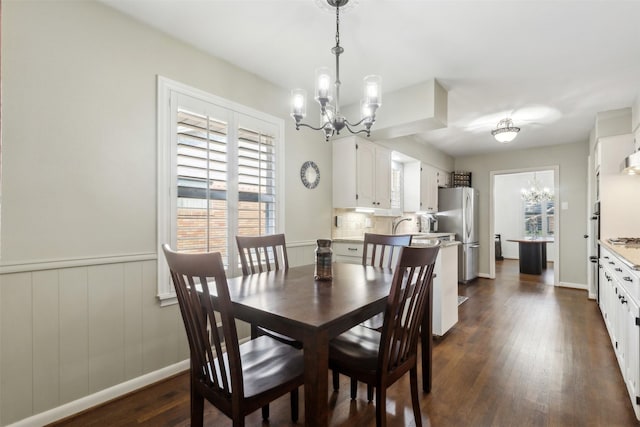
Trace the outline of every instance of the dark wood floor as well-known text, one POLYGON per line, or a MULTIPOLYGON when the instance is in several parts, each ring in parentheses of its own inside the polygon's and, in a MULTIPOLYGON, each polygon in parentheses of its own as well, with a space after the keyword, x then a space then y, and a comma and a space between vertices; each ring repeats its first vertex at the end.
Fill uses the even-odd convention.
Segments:
MULTIPOLYGON (((517 261, 505 260, 496 265, 497 280, 478 279, 459 288, 459 294, 470 297, 459 309, 460 321, 444 338, 435 341, 433 388, 430 394, 421 396, 422 422, 427 426, 638 426, 601 317, 595 302, 587 299, 586 292, 550 286, 554 273, 550 268, 541 276, 519 275, 517 261)), ((134 426, 189 426, 188 377, 184 374, 57 424, 61 426, 134 426)), ((366 402, 366 390, 360 387, 358 400, 350 401, 347 380, 343 377, 340 393, 330 393, 331 423, 335 426, 375 426, 374 405, 366 402)), ((390 388, 386 408, 390 426, 414 426, 407 377, 390 388)), ((271 407, 270 426, 291 426, 288 397, 277 400, 271 407)), ((231 422, 208 404, 205 415, 205 426, 230 426, 231 422)), ((260 410, 246 418, 247 425, 262 426, 260 410)), ((301 392, 301 421, 305 417, 301 392)))

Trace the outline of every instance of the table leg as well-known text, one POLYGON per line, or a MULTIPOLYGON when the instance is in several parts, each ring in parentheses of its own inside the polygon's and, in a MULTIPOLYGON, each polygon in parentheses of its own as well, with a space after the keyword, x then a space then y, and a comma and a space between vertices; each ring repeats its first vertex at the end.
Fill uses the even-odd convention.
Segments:
POLYGON ((305 402, 305 426, 328 426, 328 334, 324 331, 317 333, 307 333, 303 339, 304 353, 304 366, 305 386, 304 390, 305 402))
POLYGON ((422 322, 421 329, 421 347, 422 371, 423 391, 430 394, 432 382, 432 352, 433 344, 432 327, 433 305, 433 280, 428 289, 428 302, 422 322))
POLYGON ((538 242, 526 242, 528 243, 519 242, 519 253, 520 273, 527 274, 534 274, 538 275, 542 273, 542 261, 541 244, 538 242))
POLYGON ((543 270, 547 268, 547 244, 545 243, 541 243, 541 247, 542 267, 543 270))

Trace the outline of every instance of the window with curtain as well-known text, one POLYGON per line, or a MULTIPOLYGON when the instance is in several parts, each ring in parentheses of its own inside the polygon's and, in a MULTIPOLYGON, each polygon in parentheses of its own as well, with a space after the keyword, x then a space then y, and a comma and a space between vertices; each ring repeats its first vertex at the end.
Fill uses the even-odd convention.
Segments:
MULTIPOLYGON (((221 252, 228 275, 233 276, 241 273, 235 240, 235 235, 264 235, 282 232, 283 206, 279 189, 279 179, 283 155, 283 124, 282 120, 163 78, 159 78, 159 119, 158 191, 159 197, 158 232, 159 246, 166 242, 179 251, 194 252, 221 252)), ((158 261, 159 298, 163 301, 173 300, 174 296, 166 264, 160 254, 158 261)))

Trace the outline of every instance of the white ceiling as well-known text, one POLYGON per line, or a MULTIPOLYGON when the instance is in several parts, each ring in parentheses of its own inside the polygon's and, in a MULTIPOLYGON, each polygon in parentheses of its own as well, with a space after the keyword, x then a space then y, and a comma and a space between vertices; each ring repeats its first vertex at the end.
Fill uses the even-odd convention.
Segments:
MULTIPOLYGON (((418 135, 418 139, 454 156, 509 149, 586 141, 598 112, 631 106, 640 89, 640 0, 572 1, 566 0, 544 1, 505 0, 501 1, 352 0, 341 16, 340 39, 345 51, 341 58, 342 104, 356 102, 361 94, 363 76, 378 73, 383 77, 383 93, 415 84, 435 77, 448 91, 448 127, 418 135), (498 144, 489 133, 504 116, 510 116, 522 130, 515 140, 507 145, 498 144)), ((106 4, 175 37, 258 75, 284 88, 303 87, 313 94, 314 69, 322 65, 334 68, 334 58, 329 49, 335 44, 335 12, 322 0, 169 0, 155 1, 133 0, 100 0, 106 4)), ((380 115, 388 108, 383 99, 380 115)))

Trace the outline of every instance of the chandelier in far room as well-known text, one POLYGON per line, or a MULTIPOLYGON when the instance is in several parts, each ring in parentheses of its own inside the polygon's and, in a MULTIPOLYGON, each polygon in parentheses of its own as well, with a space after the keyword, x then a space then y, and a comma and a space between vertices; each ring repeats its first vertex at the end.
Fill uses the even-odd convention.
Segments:
POLYGON ((291 115, 295 121, 297 130, 302 126, 317 130, 323 130, 326 142, 335 134, 339 134, 345 128, 353 134, 365 133, 370 137, 370 130, 376 119, 376 111, 381 105, 382 94, 381 89, 381 77, 376 75, 369 75, 364 78, 364 96, 360 103, 361 113, 360 120, 354 123, 348 121, 340 112, 340 76, 339 57, 344 51, 340 44, 339 22, 340 8, 345 6, 350 0, 326 0, 330 7, 335 7, 336 13, 336 45, 330 50, 335 56, 335 80, 332 88, 330 70, 326 67, 316 68, 315 94, 314 99, 320 104, 321 114, 319 127, 315 127, 302 122, 306 115, 306 91, 302 89, 293 89, 292 94, 291 115), (335 96, 335 104, 331 104, 335 96))
POLYGON ((547 187, 540 188, 540 184, 537 178, 535 173, 532 181, 529 181, 529 187, 521 189, 521 196, 524 201, 531 204, 537 204, 543 201, 548 201, 553 199, 554 195, 552 191, 547 187))

